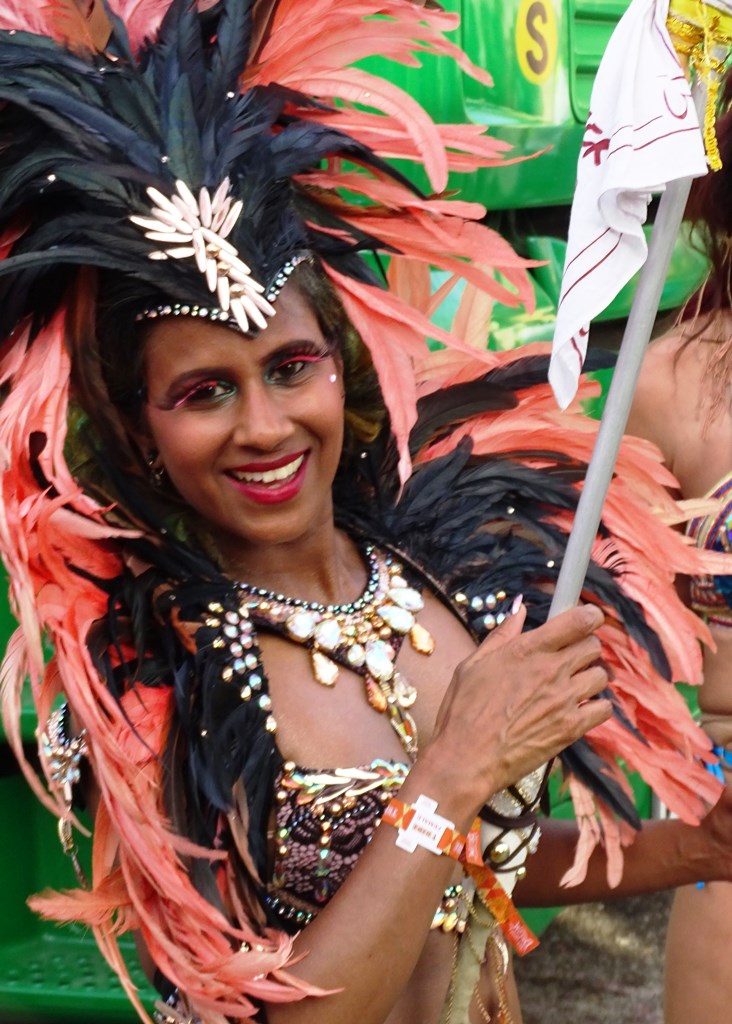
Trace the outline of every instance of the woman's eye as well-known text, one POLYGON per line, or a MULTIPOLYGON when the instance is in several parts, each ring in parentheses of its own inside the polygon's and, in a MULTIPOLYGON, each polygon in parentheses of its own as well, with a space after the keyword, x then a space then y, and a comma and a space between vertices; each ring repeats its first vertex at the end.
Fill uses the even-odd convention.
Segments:
POLYGON ((306 354, 302 353, 291 356, 275 364, 269 369, 268 374, 270 381, 277 383, 287 383, 294 382, 309 370, 326 359, 329 353, 318 353, 306 354))
POLYGON ((281 381, 289 381, 301 374, 308 364, 303 359, 291 359, 274 367, 270 373, 271 379, 281 381))
POLYGON ((182 406, 201 405, 230 396, 234 391, 234 386, 226 381, 208 380, 196 384, 186 389, 185 393, 175 399, 173 408, 178 408, 182 406))

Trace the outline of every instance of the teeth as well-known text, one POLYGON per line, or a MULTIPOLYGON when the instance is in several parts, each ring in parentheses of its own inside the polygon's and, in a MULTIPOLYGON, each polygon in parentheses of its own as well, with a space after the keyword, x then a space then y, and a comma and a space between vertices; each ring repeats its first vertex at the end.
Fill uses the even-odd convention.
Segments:
POLYGON ((231 475, 236 479, 243 482, 268 484, 288 479, 296 473, 302 464, 305 455, 300 455, 291 462, 279 468, 262 472, 240 472, 232 471, 231 475))

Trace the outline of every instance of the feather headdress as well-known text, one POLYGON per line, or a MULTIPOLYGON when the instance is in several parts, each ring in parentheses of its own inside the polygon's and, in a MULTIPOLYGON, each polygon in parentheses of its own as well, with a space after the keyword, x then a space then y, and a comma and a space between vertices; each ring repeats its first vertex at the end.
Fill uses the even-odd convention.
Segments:
POLYGON ((0 91, 3 110, 0 171, 0 235, 7 250, 0 266, 0 337, 30 314, 36 329, 51 318, 78 266, 93 266, 133 282, 132 297, 138 310, 175 303, 209 309, 243 327, 263 327, 293 258, 315 253, 342 293, 350 316, 370 347, 402 454, 401 477, 407 474, 406 438, 415 418, 415 388, 406 387, 406 361, 428 335, 459 346, 463 339, 437 328, 393 290, 388 293, 360 253, 401 255, 413 281, 437 265, 507 303, 531 301, 522 262, 504 241, 479 222, 485 209, 443 196, 449 169, 500 162, 502 146, 471 126, 436 126, 413 99, 394 86, 348 63, 375 54, 413 64, 415 50, 457 56, 466 71, 487 81, 442 34, 455 26, 455 17, 400 0, 308 5, 307 16, 297 4, 225 0, 202 18, 190 0, 142 4, 110 0, 108 32, 101 49, 72 0, 23 14, 15 4, 0 6, 0 91), (436 195, 425 196, 383 158, 397 156, 425 168, 436 195), (385 344, 383 329, 393 323, 400 343, 385 344))

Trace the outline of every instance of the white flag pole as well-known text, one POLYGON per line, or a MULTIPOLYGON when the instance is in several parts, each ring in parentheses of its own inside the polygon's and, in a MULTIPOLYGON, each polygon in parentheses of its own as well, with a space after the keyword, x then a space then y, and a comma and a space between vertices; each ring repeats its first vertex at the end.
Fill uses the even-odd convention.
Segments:
MULTIPOLYGON (((576 605, 580 598, 602 514, 645 353, 650 339, 675 241, 682 221, 692 179, 685 178, 670 182, 661 198, 649 245, 647 260, 640 272, 638 284, 626 326, 596 441, 561 566, 549 614, 550 618, 576 605)), ((707 91, 697 76, 692 86, 692 94, 701 119, 707 91)))
POLYGON ((676 237, 680 228, 692 179, 686 178, 671 182, 660 200, 657 217, 649 243, 648 258, 640 273, 638 284, 625 330, 596 441, 578 504, 573 525, 564 554, 549 614, 550 618, 576 605, 580 597, 598 529, 645 353, 650 339, 676 237))

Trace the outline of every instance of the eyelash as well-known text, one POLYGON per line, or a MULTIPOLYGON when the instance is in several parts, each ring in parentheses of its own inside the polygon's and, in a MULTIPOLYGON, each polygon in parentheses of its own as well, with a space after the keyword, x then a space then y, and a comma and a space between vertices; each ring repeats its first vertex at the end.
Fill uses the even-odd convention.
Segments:
POLYGON ((321 350, 302 350, 294 351, 283 356, 281 355, 267 367, 266 374, 268 378, 279 371, 288 366, 296 366, 299 364, 304 364, 291 376, 296 376, 304 370, 305 366, 322 362, 329 356, 330 352, 321 350))
MULTIPOLYGON (((281 353, 265 368, 265 377, 273 383, 294 383, 307 366, 323 362, 331 354, 329 350, 309 348, 293 350, 289 353, 281 353), (283 381, 272 380, 273 377, 288 366, 297 367, 290 375, 286 375, 283 381)), ((194 383, 183 394, 172 401, 170 409, 178 409, 187 404, 212 402, 230 395, 235 387, 229 381, 213 378, 194 383), (216 388, 224 389, 222 394, 212 394, 216 388)))
POLYGON ((210 401, 224 396, 207 393, 218 387, 227 387, 229 394, 233 386, 216 379, 211 379, 198 382, 192 386, 182 395, 174 400, 171 404, 170 408, 177 409, 190 402, 199 402, 210 401))

